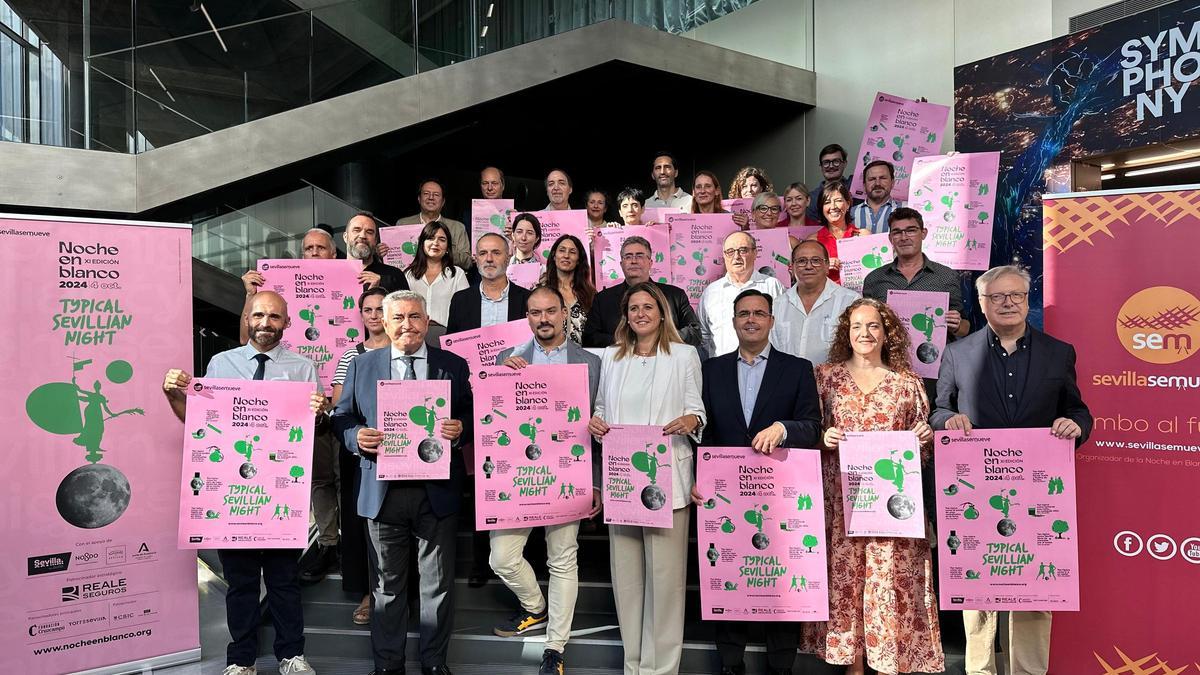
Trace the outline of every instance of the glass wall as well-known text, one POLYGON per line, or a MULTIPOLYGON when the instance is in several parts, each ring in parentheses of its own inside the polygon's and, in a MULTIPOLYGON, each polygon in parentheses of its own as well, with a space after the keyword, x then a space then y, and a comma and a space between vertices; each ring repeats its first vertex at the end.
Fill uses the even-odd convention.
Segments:
POLYGON ((130 153, 140 152, 609 19, 620 19, 674 33, 684 32, 750 4, 751 0, 241 0, 0 0, 0 139, 130 153))

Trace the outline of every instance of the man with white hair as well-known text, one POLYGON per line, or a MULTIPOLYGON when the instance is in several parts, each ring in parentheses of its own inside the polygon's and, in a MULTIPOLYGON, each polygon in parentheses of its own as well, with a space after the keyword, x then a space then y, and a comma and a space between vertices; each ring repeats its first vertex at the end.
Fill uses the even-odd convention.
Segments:
MULTIPOLYGON (((1075 348, 1030 326, 1027 321, 1030 277, 1027 271, 1014 265, 993 267, 975 281, 980 303, 988 327, 947 345, 938 374, 936 408, 930 419, 934 429, 960 430, 969 435, 973 428, 1049 428, 1054 437, 1074 439, 1076 447, 1086 441, 1094 421, 1076 383, 1075 348)), ((1047 611, 1010 612, 1007 672, 1013 675, 1044 675, 1048 672, 1052 613, 1047 611)), ((967 638, 965 667, 968 675, 996 675, 994 645, 997 629, 997 611, 965 610, 963 614, 967 638)))
POLYGON ((420 596, 420 658, 423 675, 451 675, 445 663, 453 624, 453 606, 455 541, 465 467, 461 445, 472 437, 472 399, 467 362, 458 356, 425 343, 429 320, 424 297, 411 291, 397 291, 383 298, 384 326, 392 346, 370 351, 355 358, 348 367, 341 397, 331 420, 346 449, 361 458, 358 513, 366 519, 371 547, 370 563, 376 578, 371 628, 375 675, 404 675, 408 620, 408 580, 412 540, 416 539, 420 596), (379 380, 437 380, 451 381, 450 418, 442 421, 441 436, 452 443, 450 476, 449 480, 378 480, 376 461, 383 435, 380 430, 376 391, 379 380))
POLYGON ((775 299, 784 294, 784 288, 778 280, 755 270, 757 243, 753 236, 746 232, 738 231, 727 236, 722 245, 722 250, 726 275, 711 283, 704 291, 699 302, 698 313, 703 343, 709 357, 714 357, 731 352, 738 347, 738 338, 734 328, 734 299, 745 290, 756 289, 775 299))

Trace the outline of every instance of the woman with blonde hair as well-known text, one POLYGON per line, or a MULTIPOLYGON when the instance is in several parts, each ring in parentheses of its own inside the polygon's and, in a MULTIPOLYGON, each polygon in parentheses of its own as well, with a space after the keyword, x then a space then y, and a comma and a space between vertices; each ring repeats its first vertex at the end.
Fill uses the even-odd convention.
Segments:
POLYGON ((696 173, 693 186, 691 213, 701 214, 708 213, 725 213, 726 211, 721 204, 721 188, 719 180, 712 171, 702 170, 696 173))

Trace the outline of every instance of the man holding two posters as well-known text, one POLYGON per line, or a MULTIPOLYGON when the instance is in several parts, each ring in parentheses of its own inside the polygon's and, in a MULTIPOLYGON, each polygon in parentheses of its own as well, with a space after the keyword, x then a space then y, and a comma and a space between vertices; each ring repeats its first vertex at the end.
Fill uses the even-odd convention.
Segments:
POLYGON ((347 450, 360 456, 361 483, 358 502, 358 513, 368 519, 368 533, 372 549, 371 564, 377 578, 371 622, 372 643, 376 675, 398 675, 404 672, 408 617, 408 570, 412 538, 417 540, 421 599, 420 636, 420 659, 425 675, 448 675, 446 656, 453 625, 453 571, 458 514, 465 467, 459 450, 461 439, 470 438, 471 396, 467 363, 457 355, 425 345, 429 321, 423 296, 410 291, 389 293, 383 304, 385 329, 392 341, 390 348, 370 351, 355 358, 348 367, 343 392, 331 421, 347 450), (450 380, 450 419, 441 420, 439 436, 452 442, 449 480, 387 481, 377 479, 377 458, 384 436, 379 427, 383 412, 378 408, 377 389, 380 380, 450 380))
MULTIPOLYGON (((504 638, 520 635, 543 625, 547 631, 547 639, 539 675, 561 675, 564 669, 563 653, 570 633, 578 590, 577 539, 580 522, 576 521, 545 526, 547 565, 550 575, 548 592, 550 603, 542 593, 532 568, 522 555, 532 529, 527 527, 491 531, 490 566, 521 603, 521 609, 504 624, 496 627, 493 631, 504 638)), ((498 356, 497 363, 518 370, 531 365, 587 364, 590 417, 600 376, 600 359, 567 339, 565 330, 568 314, 564 299, 556 289, 543 286, 534 290, 529 297, 527 315, 534 339, 517 347, 507 349, 498 356)), ((587 516, 592 518, 600 511, 599 462, 593 461, 592 511, 587 516)), ((477 418, 491 411, 479 410, 477 418)))
MULTIPOLYGON (((780 447, 817 448, 821 428, 819 404, 812 363, 770 347, 769 338, 773 324, 771 295, 756 289, 746 289, 733 302, 733 326, 739 343, 736 350, 710 359, 702 365, 702 396, 709 418, 702 435, 702 446, 747 447, 768 456, 780 447)), ((745 671, 743 656, 750 631, 764 632, 770 675, 789 675, 795 661, 800 631, 798 623, 787 621, 773 621, 756 624, 737 621, 722 621, 716 625, 716 645, 722 661, 722 675, 742 675, 745 671)), ((691 500, 702 507, 713 495, 703 495, 693 486, 691 500)), ((819 471, 812 486, 795 486, 802 492, 821 493, 819 471)))
MULTIPOLYGON (((222 549, 218 552, 228 586, 226 597, 227 622, 232 640, 227 649, 227 666, 223 675, 253 675, 258 651, 257 642, 260 578, 265 581, 269 606, 276 633, 275 650, 281 675, 315 672, 303 655, 304 631, 298 573, 299 550, 292 548, 276 549, 222 549)), ((280 345, 285 330, 291 325, 286 302, 276 293, 264 291, 255 294, 248 316, 251 338, 248 344, 215 355, 208 364, 205 377, 247 380, 281 380, 313 383, 317 391, 311 395, 311 409, 317 414, 326 406, 315 368, 311 361, 280 345)), ((185 394, 192 377, 180 368, 166 372, 163 389, 172 410, 181 422, 185 420, 187 405, 185 394)))
MULTIPOLYGON (((1082 399, 1076 382, 1075 349, 1027 324, 1030 275, 1017 266, 999 266, 985 272, 976 282, 981 307, 988 324, 986 329, 948 345, 942 361, 937 387, 936 409, 930 419, 935 429, 957 430, 969 435, 972 429, 1048 427, 1055 438, 1075 439, 1076 447, 1085 442, 1093 424, 1093 417, 1082 399)), ((1011 612, 1008 673, 1033 675, 1046 673, 1049 666, 1051 612, 1011 612)), ((967 637, 966 666, 968 674, 996 674, 993 645, 997 628, 996 611, 964 610, 967 637)))

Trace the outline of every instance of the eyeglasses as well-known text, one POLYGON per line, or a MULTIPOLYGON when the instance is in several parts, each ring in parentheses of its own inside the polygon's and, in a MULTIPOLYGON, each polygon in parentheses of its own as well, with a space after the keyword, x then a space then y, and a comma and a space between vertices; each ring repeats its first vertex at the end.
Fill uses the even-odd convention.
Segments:
POLYGON ((835 168, 844 165, 845 161, 838 159, 833 160, 821 160, 819 164, 823 167, 835 168))
POLYGON ((1024 303, 1028 296, 1028 292, 1008 292, 1006 293, 993 293, 984 295, 992 304, 1001 305, 1006 301, 1010 301, 1017 306, 1024 303))
POLYGON ((801 268, 808 267, 816 268, 824 266, 827 261, 823 258, 817 258, 799 258, 792 261, 793 265, 801 268))
POLYGON ((739 248, 725 249, 723 253, 725 257, 732 257, 739 256, 746 257, 753 249, 746 247, 737 247, 739 248))
POLYGON ((756 319, 764 320, 772 316, 769 312, 761 310, 756 310, 752 311, 748 310, 741 310, 735 313, 735 317, 742 320, 752 317, 756 319))
POLYGON ((765 213, 778 214, 782 211, 780 206, 761 205, 757 207, 754 210, 760 213, 765 213))
POLYGON ((632 262, 639 261, 648 260, 650 256, 645 253, 638 252, 636 253, 630 253, 622 254, 621 259, 626 262, 632 262))
POLYGON ((893 229, 889 230, 890 235, 896 238, 900 238, 915 237, 919 235, 922 230, 919 228, 905 228, 901 229, 893 229))

